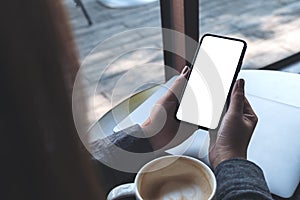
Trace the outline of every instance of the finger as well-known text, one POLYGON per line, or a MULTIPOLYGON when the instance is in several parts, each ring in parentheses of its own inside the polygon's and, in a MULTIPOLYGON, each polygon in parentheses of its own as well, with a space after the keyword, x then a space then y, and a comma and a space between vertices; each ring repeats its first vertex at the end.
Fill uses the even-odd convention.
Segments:
POLYGON ((166 111, 168 115, 168 117, 170 116, 175 118, 177 110, 177 102, 173 101, 167 101, 162 104, 161 105, 166 111))
POLYGON ((173 84, 168 90, 168 91, 164 97, 164 99, 171 100, 173 100, 178 101, 186 84, 187 81, 186 78, 190 70, 189 67, 185 66, 181 73, 177 78, 173 84))
POLYGON ((180 76, 185 76, 183 77, 187 78, 187 76, 190 70, 188 66, 185 66, 182 70, 180 76))
POLYGON ((244 109, 244 85, 245 83, 243 79, 238 79, 240 80, 237 80, 232 91, 228 112, 233 112, 242 114, 244 109))

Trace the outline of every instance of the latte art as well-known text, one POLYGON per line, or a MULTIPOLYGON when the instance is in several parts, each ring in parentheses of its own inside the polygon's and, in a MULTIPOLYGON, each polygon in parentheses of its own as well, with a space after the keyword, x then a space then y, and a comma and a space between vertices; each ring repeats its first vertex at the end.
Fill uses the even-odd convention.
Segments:
POLYGON ((163 185, 158 193, 157 198, 154 199, 165 200, 191 200, 196 199, 194 200, 208 199, 209 194, 205 195, 201 189, 198 184, 190 181, 169 181, 171 182, 167 182, 163 185))
POLYGON ((147 200, 205 200, 210 199, 211 195, 213 191, 213 186, 210 181, 208 172, 203 168, 192 161, 184 158, 178 158, 175 160, 171 160, 165 167, 166 160, 156 162, 148 166, 149 168, 153 169, 157 169, 150 172, 143 173, 140 177, 140 181, 138 185, 142 199, 147 200))
POLYGON ((121 185, 113 189, 109 194, 107 198, 109 200, 115 200, 123 197, 134 196, 139 200, 213 200, 216 190, 216 180, 214 175, 207 165, 194 158, 186 156, 169 155, 155 159, 143 166, 139 171, 135 179, 134 183, 129 183, 121 185))

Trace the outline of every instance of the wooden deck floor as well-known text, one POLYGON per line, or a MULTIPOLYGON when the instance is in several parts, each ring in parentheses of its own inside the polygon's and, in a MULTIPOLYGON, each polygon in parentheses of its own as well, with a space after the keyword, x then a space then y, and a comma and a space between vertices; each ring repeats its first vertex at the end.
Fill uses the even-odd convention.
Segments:
MULTIPOLYGON (((134 88, 140 91, 141 81, 156 83, 164 82, 163 67, 163 59, 161 47, 161 36, 159 31, 132 31, 133 29, 147 27, 160 27, 160 10, 158 2, 135 8, 123 9, 108 9, 95 0, 82 0, 95 24, 89 27, 80 9, 75 7, 72 0, 64 0, 65 4, 70 16, 70 20, 73 28, 81 61, 88 60, 84 65, 83 75, 89 89, 99 85, 89 103, 90 120, 93 121, 99 118, 115 104, 133 93, 127 88, 134 88), (99 81, 101 72, 107 69, 99 81), (108 39, 105 44, 98 44, 108 39), (112 36, 115 39, 109 40, 112 36), (89 54, 94 49, 93 54, 89 54)), ((298 52, 300 48, 300 0, 279 0, 275 1, 257 0, 252 1, 246 0, 235 1, 231 0, 200 0, 200 31, 201 35, 207 32, 243 38, 249 43, 243 68, 260 68, 298 52)))

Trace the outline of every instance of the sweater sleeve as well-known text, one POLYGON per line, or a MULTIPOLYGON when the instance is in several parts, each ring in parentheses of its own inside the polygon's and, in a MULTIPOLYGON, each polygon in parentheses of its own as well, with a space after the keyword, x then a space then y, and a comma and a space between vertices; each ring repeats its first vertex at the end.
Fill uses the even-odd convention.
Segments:
POLYGON ((216 194, 216 200, 242 199, 246 200, 250 199, 263 200, 269 200, 273 199, 267 186, 262 170, 256 165, 254 163, 244 159, 230 159, 219 164, 216 168, 215 173, 218 184, 216 194))
POLYGON ((106 161, 112 158, 118 157, 118 150, 121 149, 125 151, 136 153, 142 153, 153 152, 152 147, 150 143, 147 138, 145 138, 143 131, 139 125, 135 125, 130 127, 106 137, 107 138, 100 139, 92 143, 90 147, 91 151, 91 152, 96 159, 106 161))
MULTIPOLYGON (((143 131, 139 125, 135 125, 119 132, 113 134, 105 138, 97 140, 90 145, 90 152, 92 153, 97 173, 99 179, 106 180, 102 184, 104 192, 108 194, 110 190, 118 185, 134 181, 135 173, 130 173, 125 171, 121 171, 110 166, 113 166, 114 161, 121 161, 121 163, 117 163, 124 165, 130 163, 133 165, 136 165, 136 163, 131 161, 125 157, 120 153, 120 149, 130 152, 135 153, 141 153, 152 152, 152 147, 150 143, 147 138, 145 138, 143 131)), ((156 156, 150 153, 141 159, 141 163, 138 164, 137 169, 144 164, 156 156)))

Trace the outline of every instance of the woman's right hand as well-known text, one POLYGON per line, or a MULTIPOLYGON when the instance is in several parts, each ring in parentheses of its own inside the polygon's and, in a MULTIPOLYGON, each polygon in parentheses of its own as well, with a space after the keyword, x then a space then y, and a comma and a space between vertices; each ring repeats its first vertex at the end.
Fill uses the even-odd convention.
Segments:
POLYGON ((247 158, 247 148, 254 130, 257 123, 258 119, 256 115, 244 94, 244 80, 240 78, 235 84, 231 95, 231 99, 230 103, 229 108, 222 121, 217 133, 217 137, 215 145, 211 149, 209 156, 211 165, 215 168, 223 161, 234 158, 247 158))

